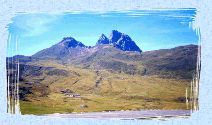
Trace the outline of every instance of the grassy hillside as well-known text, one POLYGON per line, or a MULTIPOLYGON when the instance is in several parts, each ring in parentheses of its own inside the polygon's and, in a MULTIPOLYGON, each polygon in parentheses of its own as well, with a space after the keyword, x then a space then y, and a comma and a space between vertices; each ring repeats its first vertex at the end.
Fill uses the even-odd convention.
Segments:
POLYGON ((39 76, 35 77, 29 76, 25 77, 25 81, 21 83, 20 89, 21 88, 29 89, 30 93, 21 102, 21 112, 24 114, 37 114, 60 113, 83 112, 99 111, 120 110, 129 110, 152 109, 190 109, 186 106, 185 97, 186 89, 190 90, 190 81, 188 80, 165 79, 159 78, 155 76, 149 76, 131 75, 124 73, 112 73, 105 70, 101 70, 97 71, 90 69, 84 69, 70 65, 63 65, 53 61, 47 63, 44 61, 40 61, 35 63, 31 62, 29 65, 44 67, 52 67, 58 71, 66 71, 67 75, 58 75, 58 73, 53 74, 49 75, 49 71, 39 76), (61 91, 65 90, 65 89, 73 92, 74 93, 80 94, 80 97, 70 97, 61 91), (33 81, 37 81, 37 85, 33 84, 28 84, 33 81))

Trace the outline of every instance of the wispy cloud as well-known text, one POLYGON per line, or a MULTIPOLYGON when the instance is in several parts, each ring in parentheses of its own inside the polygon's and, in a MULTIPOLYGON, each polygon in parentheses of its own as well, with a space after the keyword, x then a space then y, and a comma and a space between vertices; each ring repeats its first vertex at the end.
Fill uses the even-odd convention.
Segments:
POLYGON ((15 21, 14 26, 19 29, 17 30, 24 31, 21 33, 23 33, 22 35, 26 37, 30 37, 37 36, 49 31, 51 26, 47 24, 50 24, 58 19, 61 16, 55 15, 38 14, 31 14, 29 15, 27 14, 25 15, 20 18, 15 18, 14 21, 14 23, 15 21))

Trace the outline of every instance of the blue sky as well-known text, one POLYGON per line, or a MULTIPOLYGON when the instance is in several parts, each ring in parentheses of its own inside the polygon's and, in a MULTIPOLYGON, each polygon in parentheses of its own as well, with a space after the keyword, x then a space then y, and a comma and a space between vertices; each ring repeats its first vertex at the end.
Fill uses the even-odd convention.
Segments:
POLYGON ((171 48, 182 45, 194 44, 198 44, 198 36, 196 33, 189 25, 194 19, 196 14, 196 9, 179 9, 177 10, 147 10, 125 11, 101 12, 77 12, 57 14, 35 13, 37 14, 19 14, 13 18, 11 23, 8 26, 9 32, 10 34, 9 39, 8 56, 18 55, 17 54, 29 56, 43 49, 50 47, 55 44, 61 41, 65 37, 70 36, 83 43, 86 45, 93 46, 103 32, 107 37, 109 37, 111 30, 117 30, 124 33, 129 35, 143 51, 155 50, 160 49, 171 48))

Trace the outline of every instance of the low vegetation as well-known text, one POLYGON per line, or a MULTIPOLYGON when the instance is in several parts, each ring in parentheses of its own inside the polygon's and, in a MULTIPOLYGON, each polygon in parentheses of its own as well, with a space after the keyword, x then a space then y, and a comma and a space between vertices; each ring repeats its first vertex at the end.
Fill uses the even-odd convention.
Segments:
POLYGON ((22 114, 40 114, 63 113, 86 112, 108 111, 119 110, 131 110, 154 109, 191 109, 187 106, 185 101, 180 100, 180 98, 185 98, 186 93, 186 89, 190 91, 190 81, 186 80, 166 79, 155 76, 149 76, 131 75, 124 73, 112 73, 108 71, 104 70, 97 71, 90 69, 84 69, 70 65, 62 65, 54 61, 50 61, 46 64, 45 61, 40 61, 35 64, 31 63, 30 65, 34 65, 44 67, 53 66, 56 70, 52 71, 64 71, 61 73, 67 72, 68 76, 64 75, 58 75, 58 73, 53 74, 49 75, 47 70, 46 75, 45 73, 36 77, 26 76, 24 82, 20 83, 20 88, 28 89, 31 93, 26 94, 26 96, 20 103, 21 110, 22 114), (25 84, 31 81, 36 81, 38 85, 30 84, 25 84), (76 97, 70 96, 74 94, 78 94, 80 96, 76 97), (96 82, 98 82, 98 86, 96 86, 96 82))

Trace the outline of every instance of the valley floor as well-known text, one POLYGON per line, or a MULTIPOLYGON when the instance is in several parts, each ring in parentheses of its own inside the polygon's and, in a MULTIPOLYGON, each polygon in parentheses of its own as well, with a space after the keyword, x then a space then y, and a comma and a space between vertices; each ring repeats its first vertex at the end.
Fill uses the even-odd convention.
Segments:
MULTIPOLYGON (((33 94, 28 94, 25 101, 20 101, 21 114, 34 114, 38 115, 47 114, 57 113, 92 112, 112 111, 129 110, 135 111, 136 110, 148 110, 152 109, 171 110, 187 110, 192 109, 191 102, 186 101, 186 89, 187 93, 191 92, 190 91, 190 80, 168 79, 160 78, 156 76, 149 76, 129 75, 122 73, 111 72, 105 71, 99 71, 83 68, 76 67, 69 65, 61 65, 57 63, 51 62, 52 63, 35 62, 37 63, 32 65, 53 66, 58 69, 64 70, 70 73, 68 76, 64 76, 54 75, 46 77, 45 75, 43 76, 36 77, 36 79, 43 79, 38 87, 33 87, 33 94), (48 91, 42 89, 42 85, 46 87, 48 91), (46 95, 44 91, 46 91, 46 95)), ((35 78, 30 77, 26 77, 28 81, 32 79, 35 80, 35 78)), ((190 98, 189 93, 188 98, 190 98)))

